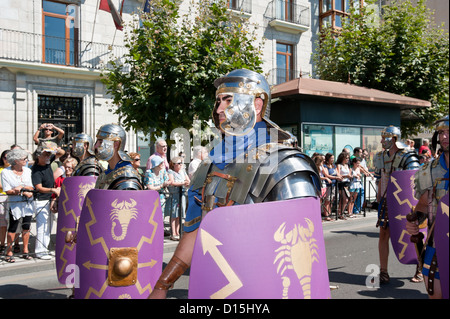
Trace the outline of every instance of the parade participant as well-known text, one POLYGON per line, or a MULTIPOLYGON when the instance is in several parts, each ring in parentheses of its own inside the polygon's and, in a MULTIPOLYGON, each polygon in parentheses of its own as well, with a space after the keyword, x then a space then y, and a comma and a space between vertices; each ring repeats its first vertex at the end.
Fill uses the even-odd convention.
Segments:
POLYGON ((320 197, 320 180, 317 169, 313 161, 297 149, 271 142, 288 139, 290 136, 269 120, 271 94, 269 85, 263 75, 244 69, 239 69, 231 72, 215 81, 216 89, 216 103, 212 114, 215 125, 226 137, 210 152, 210 159, 202 163, 194 175, 188 194, 189 201, 183 235, 174 254, 156 284, 149 298, 165 298, 168 290, 190 265, 199 226, 202 219, 207 213, 216 207, 257 203, 304 197, 320 197), (270 127, 278 133, 278 137, 269 135, 270 127), (275 165, 268 165, 273 161, 275 165))
MULTIPOLYGON (((377 179, 378 190, 377 194, 378 212, 378 216, 377 227, 380 227, 379 243, 378 244, 380 263, 380 283, 388 283, 390 279, 388 272, 389 241, 390 237, 388 215, 388 208, 386 202, 386 196, 389 179, 393 171, 402 170, 419 169, 419 161, 416 153, 407 149, 405 144, 400 141, 401 136, 401 132, 399 128, 391 125, 385 128, 381 133, 381 143, 384 150, 376 154, 374 158, 374 165, 376 169, 375 176, 377 179)), ((417 271, 415 276, 420 280, 420 275, 417 271)))
POLYGON ((102 173, 103 169, 99 163, 95 156, 94 145, 92 138, 89 135, 82 133, 73 136, 73 144, 72 155, 79 159, 79 163, 74 169, 72 176, 98 176, 102 173))
POLYGON ((95 189, 102 189, 129 190, 142 190, 143 186, 141 182, 141 178, 138 173, 133 167, 131 163, 132 159, 130 157, 124 150, 126 142, 126 135, 124 129, 120 126, 116 124, 105 124, 99 128, 97 135, 97 140, 94 146, 95 153, 97 160, 103 160, 108 162, 108 168, 99 177, 96 182, 95 189))
POLYGON ((125 130, 117 124, 105 124, 100 127, 96 135, 97 139, 94 148, 97 159, 108 162, 108 168, 97 178, 94 189, 90 189, 85 196, 82 209, 80 214, 76 236, 76 264, 79 269, 79 284, 74 286, 74 299, 98 299, 146 298, 159 277, 161 273, 163 258, 164 226, 158 193, 144 190, 139 173, 133 166, 131 157, 124 151, 126 140, 125 130), (102 245, 95 245, 92 238, 97 238, 102 241, 102 245), (86 267, 87 264, 95 264, 97 267, 86 267))
POLYGON ((435 122, 436 128, 432 142, 433 149, 436 149, 437 144, 439 144, 444 153, 437 159, 422 166, 415 175, 415 196, 419 201, 415 207, 414 213, 419 217, 414 221, 407 221, 406 227, 410 235, 415 236, 419 234, 419 224, 426 219, 428 219, 428 232, 424 259, 418 262, 423 262, 423 272, 425 285, 430 298, 435 299, 441 299, 442 295, 439 272, 436 257, 436 250, 434 238, 434 227, 438 204, 441 198, 448 196, 449 176, 449 115, 435 122))

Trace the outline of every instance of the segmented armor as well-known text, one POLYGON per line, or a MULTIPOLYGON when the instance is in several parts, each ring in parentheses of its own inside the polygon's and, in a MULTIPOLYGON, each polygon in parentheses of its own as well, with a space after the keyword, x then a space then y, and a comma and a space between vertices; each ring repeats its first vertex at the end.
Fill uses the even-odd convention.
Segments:
POLYGON ((126 165, 112 171, 107 174, 101 174, 97 180, 95 187, 97 189, 125 190, 143 190, 143 186, 141 182, 141 178, 138 172, 130 165, 126 165))
POLYGON ((311 196, 315 197, 320 195, 320 180, 318 171, 313 161, 297 149, 273 143, 263 145, 248 152, 244 162, 230 163, 224 169, 220 169, 210 161, 203 161, 193 178, 191 190, 195 191, 201 196, 195 198, 202 208, 202 216, 185 223, 185 228, 198 223, 208 212, 216 207, 238 204, 248 204, 291 199, 311 196))
POLYGON ((95 157, 96 156, 89 156, 89 157, 83 160, 75 167, 74 171, 73 176, 98 176, 102 173, 103 169, 101 165, 100 165, 95 157))

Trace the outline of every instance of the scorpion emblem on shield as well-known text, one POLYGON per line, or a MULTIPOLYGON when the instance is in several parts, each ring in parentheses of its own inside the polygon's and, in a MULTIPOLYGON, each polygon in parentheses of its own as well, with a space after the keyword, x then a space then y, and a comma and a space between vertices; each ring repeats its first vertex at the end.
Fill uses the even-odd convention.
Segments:
POLYGON ((79 185, 79 189, 77 193, 77 195, 79 199, 79 206, 80 212, 82 209, 82 205, 86 196, 89 191, 95 187, 95 183, 87 183, 85 184, 81 184, 79 185))
POLYGON ((119 203, 117 199, 110 205, 114 208, 111 213, 110 217, 112 221, 111 234, 114 240, 119 241, 123 240, 126 236, 129 224, 132 219, 136 219, 138 212, 136 208, 134 208, 137 204, 135 200, 131 199, 131 202, 123 201, 119 203), (121 228, 122 232, 120 236, 116 235, 114 230, 116 225, 117 220, 121 228))
POLYGON ((274 240, 283 244, 274 251, 278 253, 274 260, 273 264, 278 263, 277 272, 281 276, 283 287, 283 299, 288 299, 288 293, 291 283, 290 278, 284 275, 287 269, 292 269, 295 273, 302 288, 303 296, 306 300, 311 298, 311 281, 312 265, 314 261, 318 262, 318 246, 315 238, 312 237, 314 232, 314 225, 310 219, 304 218, 308 226, 304 227, 298 223, 292 230, 285 234, 286 223, 283 223, 277 230, 274 235, 274 240))

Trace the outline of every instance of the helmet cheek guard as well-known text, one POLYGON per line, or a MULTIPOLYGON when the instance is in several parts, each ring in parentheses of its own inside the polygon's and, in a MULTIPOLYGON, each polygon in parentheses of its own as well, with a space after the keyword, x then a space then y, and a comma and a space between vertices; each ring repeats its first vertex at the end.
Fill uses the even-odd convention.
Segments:
POLYGON ((103 140, 101 144, 97 149, 96 156, 98 160, 102 160, 107 161, 111 159, 114 154, 114 142, 112 141, 107 140, 103 140))
POLYGON ((95 155, 95 152, 93 148, 94 145, 93 140, 90 136, 84 133, 81 133, 74 136, 73 139, 74 146, 72 152, 74 156, 80 157, 84 155, 84 144, 86 143, 88 144, 87 151, 90 155, 95 155))
POLYGON ((99 128, 97 135, 97 139, 101 139, 102 143, 96 150, 96 156, 99 160, 103 160, 107 161, 113 157, 114 153, 114 142, 118 141, 120 144, 118 152, 117 152, 121 160, 131 162, 132 160, 128 154, 124 150, 126 142, 126 134, 123 128, 116 124, 105 124, 99 128))
POLYGON ((83 156, 84 152, 84 143, 77 142, 74 146, 72 152, 73 155, 77 157, 79 157, 83 156))
POLYGON ((219 123, 220 128, 226 133, 232 135, 236 136, 247 135, 252 130, 256 123, 255 97, 253 95, 249 95, 236 93, 228 93, 234 97, 231 103, 224 111, 225 116, 226 120, 219 123))

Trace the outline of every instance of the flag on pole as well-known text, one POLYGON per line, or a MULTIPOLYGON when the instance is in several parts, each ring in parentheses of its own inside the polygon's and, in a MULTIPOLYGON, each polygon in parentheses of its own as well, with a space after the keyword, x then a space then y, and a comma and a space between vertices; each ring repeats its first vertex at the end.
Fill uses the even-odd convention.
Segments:
MULTIPOLYGON (((110 12, 114 21, 117 30, 123 30, 123 21, 121 15, 122 14, 118 12, 116 8, 112 2, 112 0, 100 0, 100 2, 99 9, 105 11, 110 12)), ((126 0, 122 0, 122 8, 123 10, 123 5, 125 1, 126 0)))
POLYGON ((150 0, 146 0, 145 3, 144 7, 143 12, 149 13, 150 11, 150 0))

